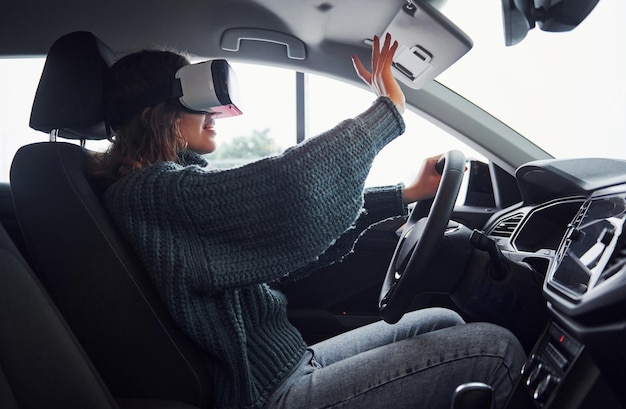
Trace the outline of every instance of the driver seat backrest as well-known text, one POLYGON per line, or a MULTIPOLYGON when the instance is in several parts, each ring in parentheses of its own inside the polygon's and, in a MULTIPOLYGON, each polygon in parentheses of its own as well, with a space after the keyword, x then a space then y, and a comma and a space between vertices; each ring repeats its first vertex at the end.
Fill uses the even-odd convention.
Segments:
POLYGON ((107 135, 102 112, 103 75, 113 60, 113 52, 93 34, 86 32, 74 32, 60 38, 50 49, 34 101, 30 123, 31 127, 51 134, 51 141, 23 146, 15 155, 11 169, 10 180, 16 214, 31 256, 34 270, 89 356, 115 398, 159 399, 183 402, 202 408, 211 406, 212 397, 208 358, 174 323, 133 251, 116 230, 101 202, 98 187, 90 180, 87 170, 89 152, 75 143, 56 142, 57 137, 72 139, 105 139, 107 135))
POLYGON ((117 405, 84 352, 4 228, 0 223, 0 409, 14 409, 64 408, 118 409, 117 405))

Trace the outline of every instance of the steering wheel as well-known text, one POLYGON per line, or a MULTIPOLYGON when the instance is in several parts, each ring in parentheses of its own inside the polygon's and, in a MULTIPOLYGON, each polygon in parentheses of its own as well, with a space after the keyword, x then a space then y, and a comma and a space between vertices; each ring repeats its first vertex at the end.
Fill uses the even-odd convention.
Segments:
POLYGON ((427 214, 424 218, 425 212, 418 208, 420 204, 416 205, 408 218, 389 265, 381 290, 379 298, 379 312, 384 321, 392 324, 397 322, 403 316, 417 292, 420 283, 427 275, 437 273, 427 271, 427 267, 448 224, 459 192, 465 169, 465 157, 462 152, 453 150, 443 155, 435 166, 442 176, 439 187, 427 214))

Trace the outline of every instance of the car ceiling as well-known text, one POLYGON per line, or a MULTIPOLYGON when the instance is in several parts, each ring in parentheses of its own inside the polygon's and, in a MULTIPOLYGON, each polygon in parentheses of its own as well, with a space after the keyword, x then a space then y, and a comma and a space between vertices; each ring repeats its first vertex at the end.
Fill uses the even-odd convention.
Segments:
MULTIPOLYGON (((181 0, 174 2, 107 0, 60 0, 49 2, 6 0, 0 6, 0 34, 3 38, 12 40, 0 42, 0 55, 41 55, 46 53, 51 43, 60 36, 70 31, 85 30, 94 32, 118 52, 127 52, 137 48, 155 45, 164 45, 181 48, 200 55, 215 54, 219 49, 219 38, 227 27, 261 27, 290 34, 302 40, 311 48, 320 47, 330 44, 360 44, 375 32, 382 32, 406 0, 305 0, 301 1, 285 0, 181 0)), ((437 6, 445 2, 440 0, 430 0, 437 6)))
MULTIPOLYGON (((181 0, 177 1, 113 0, 60 0, 45 2, 6 0, 0 5, 0 37, 11 41, 0 41, 0 56, 23 55, 45 55, 50 46, 56 39, 69 32, 81 30, 90 31, 100 38, 116 52, 122 54, 148 47, 169 47, 207 58, 225 58, 235 61, 252 60, 310 72, 323 71, 339 77, 354 76, 350 56, 359 47, 364 58, 368 57, 369 49, 364 40, 382 32, 406 0, 181 0), (270 43, 242 41, 238 53, 221 49, 221 37, 228 28, 261 28, 290 35, 305 43, 307 60, 294 60, 287 57, 285 47, 270 43)), ((440 0, 432 2, 436 5, 444 3, 440 0)))
MULTIPOLYGON (((45 55, 50 46, 56 39, 69 32, 81 30, 90 31, 100 38, 116 52, 122 54, 142 48, 158 46, 170 47, 208 58, 226 58, 232 61, 252 60, 308 72, 319 72, 362 86, 354 71, 349 56, 355 53, 365 60, 369 58, 370 49, 364 40, 382 32, 407 0, 180 0, 176 1, 116 0, 59 0, 43 2, 16 0, 3 0, 0 6, 0 56, 45 55), (291 35, 305 43, 306 60, 289 59, 285 47, 274 43, 242 41, 238 52, 226 51, 221 48, 221 38, 227 28, 262 28, 291 35)), ((407 102, 429 119, 442 125, 511 173, 520 165, 530 160, 546 158, 546 154, 527 141, 440 84, 434 82, 421 91, 407 93, 407 102), (500 144, 493 142, 504 133, 505 137, 500 144)), ((436 7, 442 6, 446 0, 428 0, 436 7)))

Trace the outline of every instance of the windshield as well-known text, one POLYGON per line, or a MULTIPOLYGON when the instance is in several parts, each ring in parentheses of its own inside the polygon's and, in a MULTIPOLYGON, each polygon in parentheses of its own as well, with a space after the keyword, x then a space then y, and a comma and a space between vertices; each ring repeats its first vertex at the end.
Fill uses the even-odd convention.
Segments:
POLYGON ((441 11, 471 37, 474 43, 473 49, 436 79, 440 82, 492 114, 557 158, 601 156, 626 159, 623 139, 626 135, 626 60, 623 43, 622 22, 626 14, 626 0, 601 0, 588 17, 573 31, 561 33, 544 32, 537 27, 531 30, 522 42, 512 47, 505 47, 502 20, 502 12, 499 1, 447 1, 441 11))

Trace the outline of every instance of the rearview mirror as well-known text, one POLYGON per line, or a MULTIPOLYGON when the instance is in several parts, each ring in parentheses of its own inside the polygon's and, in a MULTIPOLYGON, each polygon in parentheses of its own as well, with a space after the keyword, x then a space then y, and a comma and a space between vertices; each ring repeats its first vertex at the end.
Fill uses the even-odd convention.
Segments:
POLYGON ((530 29, 534 28, 536 23, 542 31, 555 32, 570 31, 579 25, 589 14, 597 4, 599 0, 563 0, 555 2, 554 0, 502 0, 503 23, 505 38, 505 46, 513 46, 524 39, 530 29))

